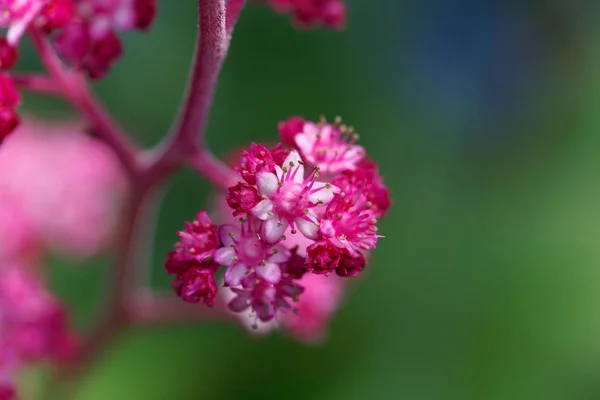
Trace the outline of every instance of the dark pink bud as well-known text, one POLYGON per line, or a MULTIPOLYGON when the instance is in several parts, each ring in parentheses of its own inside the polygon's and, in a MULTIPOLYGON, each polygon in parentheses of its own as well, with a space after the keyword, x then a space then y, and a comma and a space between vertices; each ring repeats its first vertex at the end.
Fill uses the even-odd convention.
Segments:
POLYGON ((0 37, 0 70, 8 70, 12 68, 16 62, 18 58, 18 54, 17 50, 14 46, 10 45, 5 37, 0 37))
POLYGON ((265 146, 254 143, 252 143, 249 150, 243 150, 240 165, 236 170, 237 170, 245 181, 252 185, 256 185, 256 172, 263 171, 274 172, 274 168, 275 164, 272 156, 268 149, 265 146))
POLYGON ((72 0, 52 0, 41 10, 42 22, 40 27, 45 33, 50 33, 52 30, 66 26, 67 24, 71 22, 75 14, 75 9, 72 0))
POLYGON ((325 25, 334 29, 339 30, 343 29, 346 24, 346 6, 343 2, 339 0, 333 1, 328 1, 323 10, 323 21, 325 25))
POLYGON ((80 64, 92 48, 92 43, 88 27, 85 25, 77 23, 73 23, 66 26, 57 34, 54 41, 56 49, 60 55, 68 61, 76 64, 80 64))
POLYGON ((164 266, 167 273, 174 275, 180 275, 184 273, 191 268, 201 266, 200 262, 194 259, 190 259, 184 256, 180 252, 172 251, 167 254, 167 259, 164 266))
POLYGON ((296 147, 295 137, 298 133, 302 132, 304 127, 305 121, 302 117, 298 116, 289 117, 287 121, 281 122, 278 124, 278 128, 281 140, 285 144, 292 147, 296 147))
POLYGON ((280 143, 279 143, 271 149, 271 153, 274 161, 276 165, 282 165, 284 161, 290 153, 290 149, 285 147, 280 143))
POLYGON ((17 107, 19 104, 21 99, 20 95, 15 86, 13 81, 8 75, 4 74, 0 74, 0 108, 9 108, 11 109, 17 107))
POLYGON ((319 242, 315 242, 306 249, 308 267, 311 273, 328 275, 335 270, 339 263, 342 255, 342 250, 327 241, 323 241, 319 242))
POLYGON ((16 394, 14 387, 4 383, 0 383, 0 400, 15 400, 17 399, 16 394))
POLYGON ((212 306, 217 293, 217 285, 214 276, 214 270, 195 267, 197 268, 192 268, 182 275, 176 278, 173 283, 173 287, 176 292, 184 301, 192 303, 203 303, 208 306, 212 306))
POLYGON ((302 278, 308 270, 306 261, 305 257, 298 255, 298 246, 296 246, 290 250, 290 258, 286 263, 281 265, 282 272, 286 275, 293 279, 298 280, 302 278))
POLYGON ((366 261, 362 254, 357 252, 355 256, 350 255, 346 250, 342 254, 337 267, 335 271, 339 276, 344 277, 352 277, 357 275, 364 269, 366 261))
POLYGON ((100 40, 94 43, 90 54, 84 63, 84 68, 88 71, 88 76, 92 79, 99 79, 105 76, 114 62, 122 55, 123 47, 120 39, 114 32, 110 32, 100 40))
POLYGON ((252 186, 244 182, 239 182, 239 183, 228 189, 227 203, 234 211, 234 216, 242 215, 248 213, 261 199, 255 186, 252 186))
POLYGON ((155 18, 157 9, 156 0, 135 0, 134 2, 135 22, 135 27, 141 30, 147 30, 150 26, 155 18))
POLYGON ((20 123, 20 119, 18 115, 13 109, 5 108, 0 110, 0 143, 7 137, 17 128, 20 123))

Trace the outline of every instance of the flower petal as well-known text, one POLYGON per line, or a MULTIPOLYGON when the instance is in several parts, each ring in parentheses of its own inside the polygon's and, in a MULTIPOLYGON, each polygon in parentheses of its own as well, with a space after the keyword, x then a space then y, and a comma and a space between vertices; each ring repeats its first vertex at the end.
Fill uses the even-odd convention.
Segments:
POLYGON ((278 176, 270 172, 261 171, 256 174, 256 178, 257 184, 260 194, 265 194, 263 195, 271 196, 275 194, 278 188, 278 183, 279 181, 278 176))
POLYGON ((334 195, 341 190, 337 187, 328 183, 322 182, 315 182, 308 196, 309 201, 316 203, 327 204, 333 199, 334 195))
POLYGON ((305 133, 301 133, 296 135, 294 139, 296 144, 300 151, 303 155, 309 154, 312 152, 315 141, 315 137, 313 136, 308 135, 305 133))
POLYGON ((228 268, 225 273, 224 277, 225 283, 229 286, 237 286, 241 284, 241 280, 248 275, 249 269, 245 264, 241 263, 236 263, 228 268))
POLYGON ((265 222, 264 227, 264 235, 266 243, 275 243, 279 241, 282 237, 289 224, 288 224, 287 220, 279 220, 276 218, 271 218, 265 222))
POLYGON ((280 263, 288 261, 291 255, 291 253, 288 248, 284 247, 282 244, 278 244, 274 246, 273 246, 271 250, 271 254, 268 258, 267 260, 271 262, 278 263, 280 263))
POLYGON ((281 277, 281 271, 279 265, 275 263, 266 263, 266 265, 261 265, 255 268, 257 275, 262 278, 269 283, 276 284, 280 281, 281 277))
POLYGON ((224 246, 228 246, 238 240, 240 233, 240 231, 238 227, 228 224, 224 224, 219 229, 219 235, 220 239, 224 246))
POLYGON ((318 238, 319 226, 315 223, 316 219, 314 213, 309 212, 307 216, 296 218, 294 222, 295 222, 296 226, 301 233, 308 238, 314 240, 318 238))
POLYGON ((272 210, 273 210, 273 203, 269 200, 262 200, 253 208, 250 211, 255 217, 261 220, 266 220, 270 219, 274 217, 272 210))
POLYGON ((236 252, 235 248, 228 246, 224 246, 226 247, 221 248, 216 251, 214 255, 214 259, 217 263, 221 265, 230 266, 235 263, 236 257, 236 252))

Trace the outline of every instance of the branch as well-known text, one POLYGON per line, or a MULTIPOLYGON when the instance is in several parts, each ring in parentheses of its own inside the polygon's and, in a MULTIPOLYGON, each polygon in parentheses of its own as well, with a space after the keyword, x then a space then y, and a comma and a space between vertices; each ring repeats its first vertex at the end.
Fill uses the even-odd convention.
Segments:
POLYGON ((129 139, 125 133, 100 104, 90 91, 82 75, 66 70, 54 52, 50 45, 38 31, 31 29, 31 37, 42 62, 57 86, 61 88, 61 94, 65 96, 75 108, 95 126, 100 137, 114 150, 127 172, 133 173, 137 170, 136 147, 129 139))
POLYGON ((172 146, 179 151, 184 152, 191 148, 195 148, 199 141, 202 143, 214 94, 222 64, 227 52, 229 44, 226 28, 225 0, 198 0, 199 12, 199 31, 198 44, 188 86, 188 91, 180 113, 179 121, 176 125, 172 146))
POLYGON ((228 311, 224 303, 217 301, 213 307, 208 307, 202 304, 194 304, 186 303, 179 298, 165 294, 139 293, 132 305, 131 311, 132 317, 136 323, 146 326, 149 325, 159 325, 179 323, 188 323, 206 319, 219 320, 231 320, 232 315, 228 311))
POLYGON ((42 93, 54 94, 55 95, 64 93, 61 87, 55 80, 48 76, 31 74, 10 74, 13 81, 17 86, 26 90, 42 93))
POLYGON ((236 184, 238 180, 238 176, 231 167, 222 162, 218 159, 209 151, 205 149, 202 149, 192 154, 185 159, 186 163, 194 169, 201 175, 209 179, 213 184, 221 189, 226 190, 231 186, 236 184))

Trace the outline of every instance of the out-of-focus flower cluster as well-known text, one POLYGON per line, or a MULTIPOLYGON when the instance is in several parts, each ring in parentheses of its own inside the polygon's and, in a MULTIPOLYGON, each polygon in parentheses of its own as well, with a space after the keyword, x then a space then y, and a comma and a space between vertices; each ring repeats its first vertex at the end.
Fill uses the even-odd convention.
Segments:
POLYGON ((102 250, 111 236, 118 205, 126 187, 118 161, 109 149, 97 140, 85 135, 77 124, 48 125, 26 120, 16 134, 7 139, 0 148, 0 275, 0 399, 7 398, 13 380, 23 364, 74 356, 76 345, 64 306, 45 288, 43 263, 46 250, 57 251, 72 257, 88 257, 102 250))
POLYGON ((9 72, 16 63, 18 56, 18 47, 23 34, 29 29, 33 29, 51 41, 59 56, 73 68, 81 70, 92 79, 102 78, 123 53, 123 45, 117 32, 131 30, 147 30, 153 21, 156 13, 156 0, 0 0, 0 27, 7 28, 6 37, 0 38, 0 141, 10 134, 21 121, 15 111, 20 103, 20 96, 15 88, 9 72))
POLYGON ((346 4, 341 0, 267 0, 273 9, 278 12, 291 14, 294 21, 299 27, 307 28, 318 25, 323 25, 335 29, 341 29, 345 26, 346 20, 346 4))
POLYGON ((240 178, 239 182, 228 189, 226 200, 231 215, 236 218, 234 223, 227 223, 217 227, 203 210, 179 232, 180 240, 169 255, 165 266, 168 273, 175 275, 174 288, 182 300, 212 305, 217 294, 216 273, 221 265, 226 266, 224 277, 225 292, 230 310, 248 316, 252 326, 279 323, 300 338, 311 341, 320 339, 323 326, 336 307, 341 293, 341 278, 356 277, 365 267, 365 253, 375 248, 378 240, 377 221, 385 215, 391 204, 389 193, 374 162, 367 159, 365 150, 355 143, 358 135, 338 120, 333 125, 326 122, 312 123, 297 116, 279 124, 281 143, 269 149, 257 143, 242 151, 239 163, 235 168, 240 178))

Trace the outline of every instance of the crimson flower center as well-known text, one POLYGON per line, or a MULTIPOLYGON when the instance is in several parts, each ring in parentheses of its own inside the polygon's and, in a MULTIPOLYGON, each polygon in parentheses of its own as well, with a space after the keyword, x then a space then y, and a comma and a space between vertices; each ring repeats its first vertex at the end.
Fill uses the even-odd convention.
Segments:
POLYGON ((236 253, 240 261, 245 264, 250 266, 259 264, 266 259, 266 250, 263 242, 258 239, 254 237, 244 237, 236 246, 236 253))
POLYGON ((301 216, 307 208, 309 204, 306 187, 304 185, 291 181, 287 181, 279 188, 277 193, 272 200, 279 215, 286 218, 295 218, 301 216))

